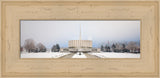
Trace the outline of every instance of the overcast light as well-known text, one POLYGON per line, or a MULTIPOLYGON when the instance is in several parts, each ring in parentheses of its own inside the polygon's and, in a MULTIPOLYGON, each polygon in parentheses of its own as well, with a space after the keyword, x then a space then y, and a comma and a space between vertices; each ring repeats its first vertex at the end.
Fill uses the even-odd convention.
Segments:
POLYGON ((133 41, 140 41, 140 21, 136 20, 132 21, 94 21, 58 21, 52 20, 54 21, 21 21, 21 45, 23 45, 25 40, 31 38, 37 43, 41 42, 43 44, 48 48, 50 48, 55 44, 57 43, 60 44, 60 47, 68 47, 68 41, 71 40, 78 40, 80 35, 80 27, 81 25, 82 39, 83 40, 92 40, 93 42, 93 47, 99 47, 104 43, 110 42, 114 42, 133 41))

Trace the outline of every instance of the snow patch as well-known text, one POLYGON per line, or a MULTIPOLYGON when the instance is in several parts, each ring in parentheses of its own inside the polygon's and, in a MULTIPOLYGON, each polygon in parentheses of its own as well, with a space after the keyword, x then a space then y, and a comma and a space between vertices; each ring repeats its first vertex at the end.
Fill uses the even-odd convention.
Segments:
POLYGON ((87 58, 83 52, 82 51, 80 56, 78 51, 77 53, 72 56, 72 58, 87 58))
POLYGON ((96 57, 105 58, 140 58, 140 54, 138 53, 139 54, 129 53, 122 53, 108 52, 101 52, 99 53, 89 53, 87 54, 98 56, 96 57))
POLYGON ((21 53, 21 58, 59 58, 66 55, 71 54, 69 52, 65 53, 55 52, 44 52, 34 53, 30 53, 25 52, 21 53))

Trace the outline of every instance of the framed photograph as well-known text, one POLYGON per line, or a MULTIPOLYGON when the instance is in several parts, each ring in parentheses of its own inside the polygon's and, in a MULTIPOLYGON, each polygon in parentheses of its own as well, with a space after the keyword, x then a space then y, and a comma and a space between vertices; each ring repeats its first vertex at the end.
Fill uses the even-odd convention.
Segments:
POLYGON ((35 20, 21 20, 21 34, 21 52, 21 58, 140 58, 140 20, 124 21, 113 21, 102 20, 104 21, 96 20, 89 20, 85 21, 81 20, 72 20, 68 21, 64 20, 46 20, 48 21, 40 20, 41 21, 35 20))
POLYGON ((14 0, 10 1, 3 0, 0 1, 1 5, 1 60, 1 72, 0 76, 6 78, 13 77, 17 78, 22 77, 28 77, 26 78, 35 77, 99 77, 105 77, 109 78, 114 77, 124 77, 128 78, 131 77, 140 78, 142 77, 159 78, 159 22, 159 1, 122 1, 124 0, 116 1, 108 1, 110 0, 102 1, 67 1, 69 0, 61 1, 33 1, 35 0, 27 1, 18 1, 14 0))

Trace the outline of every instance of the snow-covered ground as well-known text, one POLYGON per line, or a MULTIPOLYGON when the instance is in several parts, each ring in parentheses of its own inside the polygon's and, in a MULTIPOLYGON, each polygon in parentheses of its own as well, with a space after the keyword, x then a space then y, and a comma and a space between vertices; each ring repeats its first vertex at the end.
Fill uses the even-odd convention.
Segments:
POLYGON ((105 58, 140 58, 140 53, 136 54, 132 53, 122 53, 108 52, 102 52, 98 53, 89 53, 87 54, 98 56, 96 57, 105 58))
POLYGON ((21 54, 21 58, 57 58, 70 54, 69 52, 64 53, 58 52, 46 52, 32 53, 22 52, 21 54))
MULTIPOLYGON (((34 53, 22 52, 21 54, 21 58, 59 58, 63 56, 68 55, 71 53, 69 52, 44 52, 34 53)), ((105 58, 140 58, 140 53, 136 54, 132 53, 122 53, 108 52, 104 52, 96 53, 92 52, 87 54, 98 56, 96 57, 105 58)), ((69 58, 87 58, 87 57, 82 51, 80 56, 78 52, 76 53, 71 57, 69 58)))
POLYGON ((82 51, 80 56, 78 52, 71 57, 73 58, 87 58, 85 55, 85 53, 84 55, 82 51))

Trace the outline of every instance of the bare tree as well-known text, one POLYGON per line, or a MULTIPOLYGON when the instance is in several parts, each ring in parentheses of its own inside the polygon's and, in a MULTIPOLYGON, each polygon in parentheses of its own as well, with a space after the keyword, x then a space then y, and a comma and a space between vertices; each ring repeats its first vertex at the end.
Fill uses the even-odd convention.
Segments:
POLYGON ((38 48, 38 51, 42 52, 46 52, 46 48, 42 43, 38 43, 36 47, 38 48))
POLYGON ((23 47, 21 45, 20 47, 20 52, 24 51, 23 50, 23 47))
POLYGON ((57 45, 53 45, 51 49, 53 51, 51 52, 56 52, 57 47, 55 46, 57 45))
POLYGON ((122 46, 118 43, 117 44, 116 42, 115 47, 116 45, 115 52, 121 52, 121 48, 122 46))
POLYGON ((123 49, 127 47, 126 46, 125 44, 122 44, 122 47, 123 49))
POLYGON ((128 50, 129 48, 130 52, 134 52, 135 51, 137 47, 136 42, 135 42, 132 41, 128 43, 127 48, 128 50))
POLYGON ((33 52, 35 49, 35 41, 32 39, 26 39, 24 43, 24 48, 25 48, 27 52, 33 52))
POLYGON ((122 46, 121 50, 122 48, 122 52, 128 52, 130 51, 126 48, 126 44, 123 43, 122 46))

